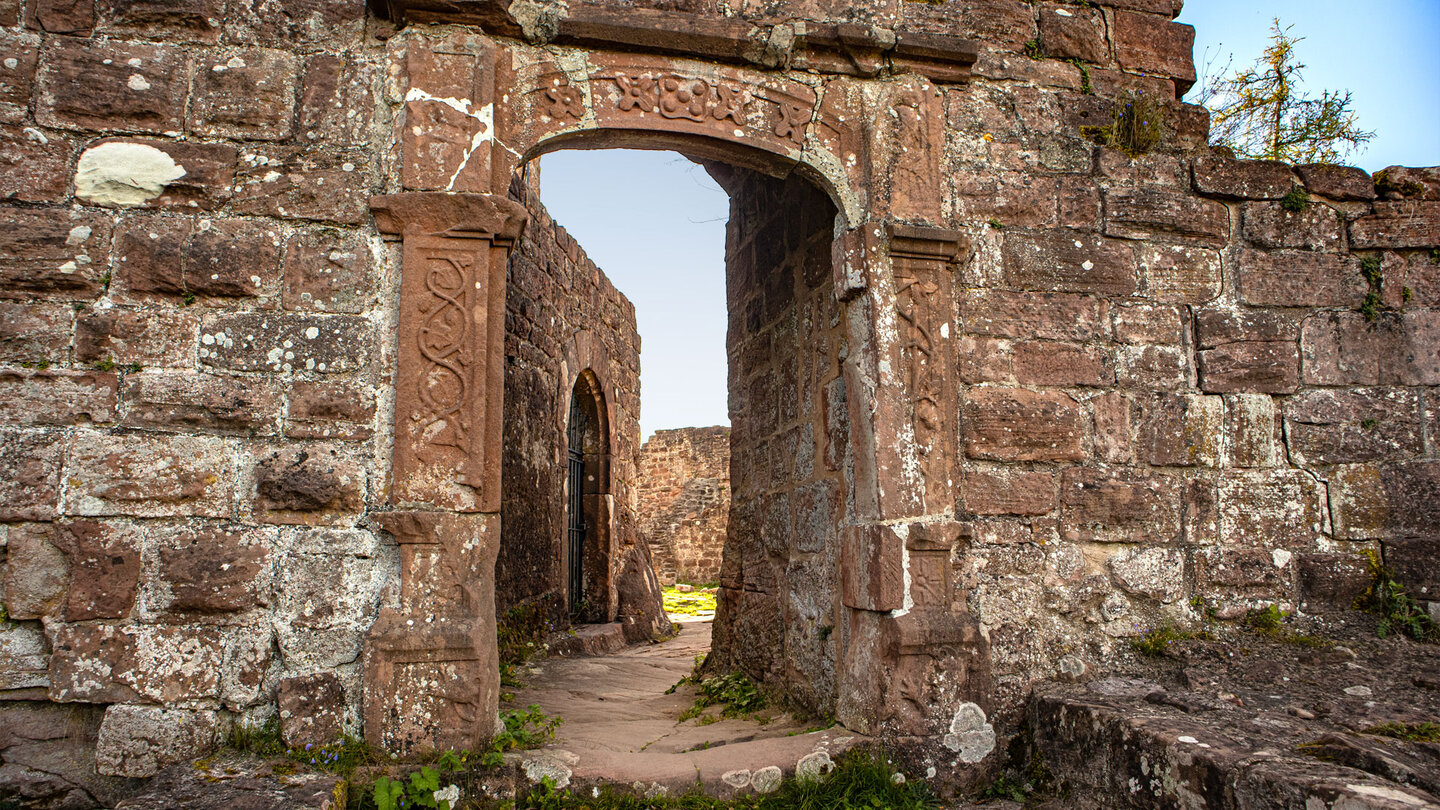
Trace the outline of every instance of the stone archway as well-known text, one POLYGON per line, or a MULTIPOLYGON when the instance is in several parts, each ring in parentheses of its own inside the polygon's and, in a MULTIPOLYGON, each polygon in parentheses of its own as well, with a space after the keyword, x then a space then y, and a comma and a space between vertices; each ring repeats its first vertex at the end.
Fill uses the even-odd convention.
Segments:
MULTIPOLYGON (((846 438, 843 497, 828 574, 840 598, 833 712, 856 731, 934 740, 985 707, 989 657, 952 582, 948 556, 962 529, 954 521, 955 392, 951 373, 939 359, 954 314, 953 274, 969 248, 962 234, 933 226, 943 220, 940 184, 943 114, 935 80, 962 81, 975 48, 956 39, 919 44, 816 37, 804 53, 825 67, 808 73, 727 64, 692 33, 677 39, 705 62, 676 56, 674 41, 648 54, 616 50, 636 45, 614 29, 594 29, 564 48, 488 37, 458 26, 408 31, 402 178, 406 191, 373 201, 381 230, 403 240, 400 369, 434 366, 436 331, 425 326, 445 307, 468 314, 453 331, 452 367, 398 378, 394 496, 397 512, 454 516, 478 525, 495 525, 499 344, 492 331, 502 315, 505 253, 522 226, 523 212, 504 195, 527 158, 558 148, 620 146, 664 148, 773 177, 800 174, 824 191, 836 209, 823 285, 836 304, 835 319, 846 438), (888 75, 874 79, 880 56, 888 75)), ((404 678, 367 681, 367 736, 400 748, 489 734, 483 719, 462 728, 434 711, 388 714, 374 706, 400 706, 404 678)), ((493 607, 470 601, 443 604, 472 626, 473 668, 493 658, 493 607)), ((419 631, 396 616, 372 632, 373 657, 425 646, 419 631)), ((413 565, 407 556, 402 576, 404 594, 435 594, 437 564, 413 565)), ((438 698, 492 717, 494 689, 478 687, 438 698)), ((420 596, 404 603, 417 612, 439 604, 420 596)), ((442 561, 447 540, 430 539, 442 561)))

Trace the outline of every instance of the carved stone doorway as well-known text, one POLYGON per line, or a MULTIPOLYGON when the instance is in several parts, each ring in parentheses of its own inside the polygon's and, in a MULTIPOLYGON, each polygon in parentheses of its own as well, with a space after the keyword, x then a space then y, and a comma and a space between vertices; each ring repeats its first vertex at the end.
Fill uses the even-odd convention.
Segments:
POLYGON ((613 618, 610 581, 611 565, 609 482, 609 438, 603 396, 593 371, 587 370, 579 375, 572 390, 568 415, 566 455, 569 473, 566 481, 567 535, 562 546, 567 610, 572 621, 579 623, 602 623, 613 618))

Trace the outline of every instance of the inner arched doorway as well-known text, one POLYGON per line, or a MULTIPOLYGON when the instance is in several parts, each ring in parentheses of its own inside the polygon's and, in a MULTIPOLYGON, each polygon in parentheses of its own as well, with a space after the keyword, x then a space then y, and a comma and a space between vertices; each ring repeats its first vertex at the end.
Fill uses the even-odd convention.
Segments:
POLYGON ((587 369, 579 375, 572 389, 568 411, 566 438, 567 475, 566 480, 566 536, 562 548, 566 610, 572 621, 579 623, 605 622, 610 619, 609 471, 609 437, 602 392, 593 371, 587 369))

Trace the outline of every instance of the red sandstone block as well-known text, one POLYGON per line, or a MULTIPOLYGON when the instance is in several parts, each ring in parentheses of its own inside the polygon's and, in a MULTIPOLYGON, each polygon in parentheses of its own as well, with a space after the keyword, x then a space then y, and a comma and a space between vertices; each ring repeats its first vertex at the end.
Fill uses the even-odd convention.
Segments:
POLYGON ((189 372, 146 372, 127 375, 123 395, 126 405, 126 414, 121 426, 139 429, 225 435, 262 435, 274 433, 280 413, 280 398, 272 382, 247 378, 232 378, 189 372))
POLYGON ((1183 347, 1150 345, 1146 346, 1132 346, 1122 345, 1115 348, 1117 380, 1122 387, 1152 390, 1177 390, 1193 386, 1193 373, 1187 352, 1183 347))
POLYGON ((1294 341, 1300 337, 1300 326, 1296 317, 1290 314, 1266 310, 1218 310, 1199 310, 1195 312, 1197 344, 1203 349, 1213 348, 1233 343, 1252 341, 1294 341))
POLYGON ((1084 438, 1084 415, 1081 407, 1071 396, 1058 392, 1036 392, 1019 389, 979 388, 968 391, 963 405, 962 434, 967 457, 999 461, 1079 461, 1085 457, 1084 438))
POLYGON ((1388 253, 1384 254, 1382 269, 1384 280, 1383 291, 1384 303, 1396 309, 1421 307, 1428 308, 1440 308, 1440 263, 1426 251, 1408 254, 1388 253))
POLYGON ((1368 539, 1384 537, 1409 537, 1427 535, 1440 522, 1440 462, 1421 461, 1412 463, 1343 465, 1335 468, 1329 478, 1335 537, 1347 539, 1368 539))
POLYGON ((1242 207, 1243 236, 1248 243, 1270 249, 1296 249, 1312 251, 1338 252, 1344 249, 1344 230, 1339 213, 1327 205, 1312 202, 1299 212, 1287 210, 1279 203, 1247 203, 1242 207))
POLYGON ((58 363, 67 358, 75 317, 75 310, 67 304, 8 302, 0 301, 0 363, 58 363))
POLYGON ((222 205, 231 197, 238 151, 232 146, 127 138, 107 138, 90 143, 86 151, 107 143, 136 143, 163 151, 184 171, 184 175, 166 184, 159 195, 140 205, 150 208, 181 207, 210 211, 222 205))
POLYGON ((1163 344, 1180 346, 1185 340, 1188 314, 1176 306, 1144 304, 1118 305, 1111 310, 1114 322, 1115 339, 1120 342, 1135 345, 1163 344))
POLYGON ((19 0, 0 0, 0 26, 9 27, 18 26, 20 17, 20 4, 19 0))
POLYGON ((1106 336, 1107 330, 1102 316, 1102 300, 1091 296, 1061 293, 1018 292, 999 290, 971 289, 963 292, 960 304, 961 321, 965 333, 991 337, 1024 337, 1083 341, 1106 336))
POLYGON ((224 28, 232 41, 257 44, 284 46, 323 42, 327 47, 340 48, 358 40, 364 26, 365 14, 364 0, 234 0, 228 5, 224 28))
POLYGON ((36 105, 36 118, 41 124, 63 128, 129 132, 180 132, 190 73, 190 59, 182 52, 166 46, 56 38, 48 44, 43 54, 36 105))
POLYGON ((231 442, 211 437, 144 434, 110 435, 86 431, 73 435, 66 456, 66 513, 87 516, 122 515, 144 517, 196 516, 201 517, 231 517, 231 489, 234 476, 231 442))
MULTIPOLYGON (((1189 164, 1170 154, 1152 152, 1136 157, 1132 157, 1117 149, 1105 149, 1098 152, 1098 162, 1099 176, 1115 181, 1106 185, 1112 188, 1133 188, 1164 187, 1170 190, 1188 193, 1191 185, 1189 164)), ((1108 102, 1101 102, 1101 106, 1088 112, 1085 118, 1076 122, 1076 127, 1102 119, 1109 122, 1108 102)), ((1094 104, 1094 97, 1084 96, 1090 100, 1094 104)))
POLYGON ((365 144, 370 140, 374 106, 373 100, 380 71, 374 66, 336 55, 318 54, 310 58, 303 80, 298 136, 304 141, 334 146, 365 144))
POLYGON ((1131 418, 1131 403, 1128 397, 1118 392, 1110 392, 1093 398, 1089 402, 1094 421, 1095 453, 1100 460, 1110 463, 1122 463, 1130 461, 1132 457, 1131 418))
POLYGON ((96 19, 95 0, 30 0, 27 23, 30 27, 39 29, 52 34, 67 34, 81 36, 89 35, 94 27, 96 19))
POLYGON ((1194 28, 1159 17, 1117 10, 1114 17, 1114 35, 1117 61, 1124 69, 1158 74, 1176 79, 1178 89, 1182 95, 1197 79, 1193 61, 1194 28))
POLYGON ((1030 516, 1047 514, 1056 508, 1057 498, 1054 474, 1047 472, 1029 472, 998 469, 967 469, 962 476, 962 490, 965 509, 975 515, 1023 515, 1030 516))
POLYGON ((64 447, 63 434, 52 430, 25 430, 6 428, 0 430, 0 521, 9 522, 28 520, 51 520, 57 516, 60 487, 60 473, 64 447))
POLYGON ((1081 74, 1077 68, 1067 63, 1050 59, 1037 60, 1018 53, 987 50, 982 50, 972 70, 974 75, 999 82, 1013 82, 1044 87, 1055 87, 1078 92, 1081 87, 1081 74))
POLYGON ((1035 38, 1037 34, 1032 7, 1020 0, 944 0, 938 3, 902 3, 902 28, 918 32, 942 34, 975 39, 1009 50, 1020 50, 1025 43, 1035 38))
POLYGON ((296 232, 289 238, 285 258, 283 304, 286 309, 354 313, 364 312, 370 302, 373 285, 370 248, 365 239, 355 232, 332 229, 315 229, 296 232))
POLYGON ((1267 470, 1263 471, 1222 471, 1218 488, 1221 520, 1220 541, 1233 546, 1265 546, 1284 549, 1309 547, 1322 537, 1323 512, 1319 484, 1311 474, 1302 470, 1267 470))
POLYGON ((13 527, 9 532, 7 546, 7 561, 1 582, 7 596, 6 607, 10 619, 25 621, 60 618, 64 605, 66 588, 69 578, 68 564, 65 555, 55 544, 55 530, 51 523, 39 524, 23 524, 13 527))
POLYGON ((1440 314, 1431 310, 1402 313, 1383 313, 1373 322, 1355 312, 1331 312, 1313 316, 1304 322, 1301 344, 1304 380, 1309 385, 1440 385, 1440 314))
POLYGON ((38 63, 40 38, 29 34, 13 34, 0 31, 0 121, 19 123, 26 118, 38 63))
POLYGON ((1369 559, 1364 554, 1311 552, 1297 555, 1296 568, 1301 600, 1301 608, 1309 613, 1352 611, 1356 602, 1372 584, 1374 579, 1369 559))
POLYGON ((109 359, 121 366, 140 365, 146 368, 174 366, 194 367, 199 318, 199 312, 167 310, 133 310, 113 308, 102 310, 85 310, 77 319, 75 339, 76 361, 91 364, 109 359))
POLYGON ((1158 244, 1143 244, 1138 249, 1138 261, 1142 280, 1142 291, 1146 298, 1177 304, 1201 304, 1215 299, 1221 293, 1222 263, 1219 251, 1191 246, 1158 244))
POLYGON ((27 300, 34 298, 90 299, 102 290, 100 278, 108 270, 111 223, 108 217, 78 210, 0 208, 0 298, 27 300))
POLYGON ((1423 453, 1423 417, 1419 392, 1412 389, 1390 388, 1356 388, 1352 389, 1309 389, 1285 401, 1285 416, 1288 442, 1292 460, 1298 465, 1340 464, 1415 458, 1423 453))
POLYGON ((1224 448, 1224 466, 1240 468, 1267 468, 1284 464, 1282 430, 1274 398, 1268 395, 1252 394, 1226 395, 1226 431, 1227 441, 1224 448))
POLYGON ((1243 392, 1281 394, 1294 392, 1298 386, 1299 370, 1298 346, 1292 341, 1248 341, 1229 344, 1198 352, 1198 366, 1201 390, 1213 393, 1238 393, 1243 392))
POLYGON ((82 372, 62 370, 23 371, 0 371, 0 422, 19 425, 70 425, 85 422, 109 422, 114 420, 118 382, 116 374, 82 372))
POLYGON ((1060 488, 1062 533, 1065 539, 1074 542, 1127 542, 1170 543, 1182 540, 1182 501, 1177 479, 1164 474, 1125 469, 1108 471, 1073 467, 1063 471, 1060 488))
POLYGON ((116 229, 115 250, 116 259, 111 291, 113 298, 122 301, 142 301, 155 296, 177 298, 185 294, 184 254, 194 228, 193 219, 142 215, 126 217, 116 229))
POLYGON ((1003 250, 1003 264, 1007 282, 1010 286, 1026 289, 1106 294, 1130 295, 1136 288, 1136 263, 1133 249, 1126 243, 1076 231, 1055 230, 1034 232, 1006 232, 1003 250))
POLYGON ((1175 467, 1216 467, 1220 464, 1225 412, 1223 400, 1217 396, 1177 394, 1158 394, 1142 402, 1139 444, 1142 460, 1154 466, 1175 467))
POLYGON ((69 576, 64 612, 64 620, 73 622, 100 619, 122 619, 127 617, 133 608, 140 575, 142 539, 140 529, 135 526, 88 520, 79 520, 55 525, 54 544, 66 554, 69 576))
POLYGON ((1285 251, 1274 252, 1242 250, 1238 257, 1239 289, 1245 302, 1254 305, 1327 307, 1351 307, 1360 305, 1369 290, 1369 286, 1360 271, 1359 262, 1347 255, 1285 251))
POLYGON ((1207 195, 1250 200, 1277 200, 1284 197, 1298 185, 1289 165, 1279 161, 1235 160, 1218 157, 1198 157, 1193 164, 1194 187, 1197 191, 1207 195))
POLYGON ((280 282, 280 258, 282 250, 283 235, 277 226, 267 223, 243 220, 219 220, 201 219, 191 235, 184 254, 184 281, 187 292, 203 298, 238 298, 260 296, 267 298, 278 295, 280 282))
POLYGON ((958 221, 977 222, 998 221, 1009 227, 1036 227, 1053 226, 1056 222, 1058 199, 1058 183, 1052 178, 1037 178, 1013 172, 999 173, 987 171, 979 173, 959 172, 954 176, 955 194, 953 215, 958 221))
POLYGON ((1440 167, 1414 167, 1392 166, 1376 173, 1375 180, 1376 190, 1382 199, 1389 201, 1407 200, 1426 201, 1440 201, 1440 167))
MULTIPOLYGON (((1407 587, 1413 598, 1433 601, 1440 600, 1440 539, 1432 535, 1402 539, 1387 539, 1382 543, 1384 565, 1392 571, 1397 582, 1407 587)), ((1440 485, 1425 493, 1433 499, 1440 495, 1440 485)))
POLYGON ((1162 100, 1176 98, 1175 81, 1158 76, 1142 75, 1115 70, 1092 68, 1090 72, 1092 90, 1099 98, 1114 99, 1130 95, 1147 95, 1162 100))
POLYGON ((1172 19, 1180 14, 1184 0, 1091 0, 1097 4, 1109 8, 1164 15, 1172 19))
POLYGON ((70 166, 74 145, 67 137, 47 136, 34 129, 23 130, 18 127, 0 127, 0 199, 30 202, 62 202, 66 194, 71 174, 70 166))
POLYGON ((1440 202, 1375 202, 1375 214, 1357 220, 1350 225, 1352 247, 1357 250, 1380 248, 1435 248, 1440 245, 1440 202))
POLYGON ((269 523, 303 525, 334 525, 351 523, 365 509, 364 473, 358 460, 338 445, 309 445, 268 451, 256 451, 253 472, 255 492, 252 508, 256 520, 269 523))
POLYGON ((274 50, 251 49, 237 52, 220 51, 198 62, 189 118, 189 128, 203 135, 251 140, 285 140, 291 133, 298 70, 296 58, 290 54, 274 50))
POLYGON ((211 614, 243 611, 268 605, 272 563, 266 543, 270 538, 262 531, 205 527, 185 528, 161 532, 157 540, 158 580, 169 585, 168 601, 162 601, 154 607, 173 615, 190 613, 211 614))
POLYGON ((273 372, 308 371, 329 374, 343 373, 363 367, 368 361, 371 325, 365 318, 351 315, 308 315, 273 313, 238 313, 207 316, 202 323, 200 355, 202 365, 235 371, 269 371, 273 372))
POLYGON ((967 384, 992 383, 1015 385, 1012 341, 1002 339, 980 338, 965 336, 958 343, 958 360, 957 369, 960 382, 967 384))
POLYGON ((1013 371, 1017 384, 1034 386, 1103 386, 1114 384, 1115 376, 1111 361, 1101 348, 1091 345, 1080 345, 1048 341, 1025 341, 1014 345, 1013 371))
POLYGON ((359 224, 369 216, 368 199, 371 185, 369 156, 360 152, 333 152, 316 149, 288 150, 278 149, 242 154, 233 207, 236 213, 255 215, 330 221, 348 224, 359 224))
POLYGON ((166 42, 188 42, 211 43, 218 41, 221 32, 220 23, 225 17, 224 0, 100 0, 98 32, 128 38, 154 39, 166 42))
POLYGON ((1138 189, 1113 189, 1106 192, 1106 234, 1123 238, 1149 240, 1166 234, 1192 238, 1219 245, 1225 243, 1230 231, 1229 211, 1223 204, 1161 189, 1142 188, 1138 189))
POLYGON ((1202 594, 1238 597, 1289 598, 1294 573, 1291 558, 1277 555, 1269 548, 1210 547, 1194 551, 1194 565, 1202 594), (1286 562, 1282 567, 1276 562, 1286 562))
POLYGON ((1062 177, 1060 181, 1059 222, 1063 227, 1087 230, 1098 230, 1101 220, 1101 194, 1098 184, 1088 177, 1062 177))
POLYGON ((1376 198, 1376 191, 1374 181, 1368 173, 1358 168, 1328 164, 1305 164, 1295 167, 1308 190, 1315 194, 1337 201, 1368 201, 1376 198))
POLYGON ((222 629, 197 626, 118 626, 100 624, 92 625, 62 625, 57 629, 52 660, 50 698, 55 701, 172 703, 182 701, 215 701, 219 696, 225 642, 222 629))
POLYGON ((1077 59, 1093 63, 1104 63, 1109 61, 1109 46, 1106 38, 1104 17, 1099 9, 1052 3, 1042 3, 1039 8, 1039 36, 1046 56, 1064 59, 1077 59))
POLYGON ((903 607, 905 594, 904 571, 898 561, 904 558, 904 542, 891 527, 872 524, 846 525, 842 530, 841 549, 842 600, 845 606, 861 610, 880 611, 896 610, 903 607))

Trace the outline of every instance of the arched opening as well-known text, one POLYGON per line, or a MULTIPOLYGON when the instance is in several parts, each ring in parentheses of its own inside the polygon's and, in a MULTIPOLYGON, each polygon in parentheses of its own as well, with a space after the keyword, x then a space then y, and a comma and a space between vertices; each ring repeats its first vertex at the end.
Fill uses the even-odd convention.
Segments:
POLYGON ((566 437, 567 474, 565 483, 566 535, 562 547, 566 613, 574 623, 599 623, 611 620, 610 572, 609 438, 603 396, 594 372, 588 369, 579 375, 572 389, 568 411, 566 437))

